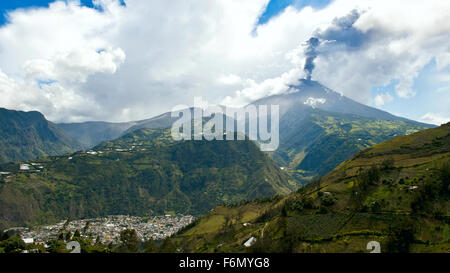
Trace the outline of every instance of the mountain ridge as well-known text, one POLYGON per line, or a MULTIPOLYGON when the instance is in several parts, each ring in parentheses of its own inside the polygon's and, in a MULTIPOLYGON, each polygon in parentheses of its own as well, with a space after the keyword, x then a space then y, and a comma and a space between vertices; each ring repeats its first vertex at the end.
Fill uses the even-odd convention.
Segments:
POLYGON ((263 105, 278 104, 273 102, 278 102, 281 111, 280 116, 283 116, 293 105, 297 106, 301 104, 326 111, 347 114, 352 114, 370 118, 375 118, 385 120, 398 120, 408 122, 427 127, 437 127, 436 125, 428 124, 393 115, 387 112, 355 101, 335 91, 324 86, 316 81, 301 79, 299 85, 291 85, 288 92, 281 94, 277 94, 262 98, 250 103, 250 105, 263 105), (308 98, 319 99, 324 98, 325 102, 316 101, 312 100, 308 105, 308 98))
MULTIPOLYGON (((274 95, 259 99, 248 105, 255 105, 280 104, 281 117, 291 109, 292 105, 300 106, 305 109, 312 106, 305 104, 310 97, 314 99, 318 99, 329 96, 325 103, 314 103, 314 107, 325 111, 348 114, 355 114, 363 117, 402 121, 416 125, 431 128, 436 126, 396 116, 384 111, 359 103, 340 94, 326 87, 315 81, 307 80, 301 80, 299 85, 290 87, 290 92, 274 95), (330 104, 330 101, 335 101, 335 103, 330 104)), ((134 130, 145 128, 150 129, 165 128, 169 128, 176 119, 171 117, 171 112, 166 112, 153 117, 142 120, 117 123, 107 122, 59 123, 58 125, 69 135, 74 138, 80 138, 87 149, 103 142, 114 139, 134 130), (95 128, 99 126, 104 128, 95 128)))
POLYGON ((75 140, 66 135, 65 132, 53 123, 47 120, 40 112, 34 111, 27 112, 23 111, 9 110, 4 108, 0 108, 0 151, 0 163, 5 163, 11 161, 19 161, 52 155, 58 155, 72 152, 76 150, 81 149, 81 145, 75 140))

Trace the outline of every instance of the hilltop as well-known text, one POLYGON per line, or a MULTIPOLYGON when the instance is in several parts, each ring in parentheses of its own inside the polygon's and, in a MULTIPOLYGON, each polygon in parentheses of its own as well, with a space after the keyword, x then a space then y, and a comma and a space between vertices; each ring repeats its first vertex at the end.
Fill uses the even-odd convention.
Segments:
POLYGON ((66 134, 79 141, 87 149, 94 147, 105 141, 114 140, 131 132, 141 129, 165 129, 170 128, 173 123, 178 119, 176 118, 172 118, 170 112, 155 117, 143 120, 126 122, 116 123, 99 121, 76 123, 61 123, 57 124, 66 134))
POLYGON ((60 128, 53 123, 46 120, 42 114, 36 111, 28 112, 9 110, 0 107, 0 164, 15 161, 21 161, 55 155, 59 155, 72 152, 81 149, 81 145, 75 140, 66 135, 60 128))

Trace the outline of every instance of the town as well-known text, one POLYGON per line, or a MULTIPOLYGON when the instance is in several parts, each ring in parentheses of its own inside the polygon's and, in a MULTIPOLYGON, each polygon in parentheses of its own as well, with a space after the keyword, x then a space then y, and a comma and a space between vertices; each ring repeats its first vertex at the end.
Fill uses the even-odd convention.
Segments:
POLYGON ((103 244, 117 244, 119 240, 121 231, 128 229, 134 229, 141 240, 144 241, 151 239, 158 240, 164 239, 174 234, 182 228, 188 225, 194 221, 194 217, 190 215, 185 215, 177 214, 175 215, 168 215, 148 217, 143 217, 119 215, 98 218, 69 221, 63 221, 57 224, 32 228, 27 228, 23 227, 6 229, 5 232, 16 232, 21 236, 25 243, 45 244, 51 240, 57 238, 62 232, 74 234, 78 231, 82 237, 98 240, 103 244))

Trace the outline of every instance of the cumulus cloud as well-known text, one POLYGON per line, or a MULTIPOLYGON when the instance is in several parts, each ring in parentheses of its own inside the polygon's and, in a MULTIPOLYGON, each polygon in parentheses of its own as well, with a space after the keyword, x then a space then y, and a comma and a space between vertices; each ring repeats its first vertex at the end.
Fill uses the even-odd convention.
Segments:
POLYGON ((265 79, 265 80, 259 83, 251 79, 247 79, 243 85, 246 87, 236 92, 233 96, 228 96, 224 98, 221 102, 221 104, 236 107, 241 107, 251 102, 263 97, 268 96, 280 94, 289 91, 291 86, 299 83, 299 79, 304 78, 306 74, 302 70, 294 68, 278 77, 265 79))
MULTIPOLYGON (((306 18, 308 13, 312 13, 312 17, 327 18, 327 22, 320 24, 314 21, 315 27, 303 40, 307 41, 305 50, 304 45, 300 45, 290 53, 292 64, 306 68, 304 77, 314 79, 335 90, 360 102, 380 106, 395 99, 389 94, 372 96, 371 91, 374 86, 385 86, 394 80, 397 82, 395 89, 395 95, 402 99, 408 99, 415 96, 414 81, 424 66, 434 59, 438 65, 438 69, 443 69, 450 64, 447 52, 450 48, 450 42, 444 38, 450 36, 450 24, 447 17, 450 4, 442 1, 432 1, 426 3, 422 1, 397 1, 393 3, 389 1, 340 1, 336 0, 326 8, 321 10, 304 9, 299 11, 288 9, 275 20, 281 20, 285 17, 294 20, 291 13, 297 13, 298 17, 306 18), (313 38, 314 46, 310 45, 308 36, 313 38), (403 12, 407 5, 408 13, 403 12)), ((253 94, 268 95, 260 92, 261 86, 253 85, 253 94)), ((242 92, 251 93, 247 88, 236 92, 236 97, 242 97, 242 92)), ((280 88, 286 86, 287 82, 280 82, 280 88)), ((265 86, 266 79, 259 84, 265 86)), ((253 97, 248 95, 247 101, 253 97)))
MULTIPOLYGON (((243 105, 261 97, 289 91, 289 87, 300 79, 310 77, 339 92, 363 103, 372 103, 371 90, 373 86, 382 86, 396 79, 395 95, 400 98, 410 98, 416 95, 412 85, 420 70, 434 57, 440 70, 450 65, 449 40, 450 24, 448 18, 450 3, 443 1, 336 0, 323 9, 289 7, 263 25, 256 25, 269 0, 150 1, 142 0, 128 0, 125 7, 117 0, 96 0, 102 11, 80 6, 76 1, 58 1, 45 8, 12 11, 8 16, 10 23, 0 28, 0 106, 16 109, 33 109, 41 111, 50 119, 56 121, 106 120, 115 121, 143 119, 169 110, 176 104, 192 105, 194 96, 201 96, 213 103, 243 105), (305 43, 315 36, 320 42, 314 50, 305 50, 305 43)), ((389 99, 385 97, 381 99, 385 104, 389 99)))
POLYGON ((114 74, 125 59, 125 53, 119 48, 115 49, 109 48, 100 50, 85 48, 78 48, 66 53, 56 55, 50 59, 39 59, 29 60, 24 63, 23 69, 28 77, 50 81, 78 82, 85 83, 90 75, 97 73, 107 73, 114 74))
POLYGON ((434 113, 427 113, 420 118, 420 121, 431 124, 440 125, 450 122, 450 117, 448 116, 444 116, 440 114, 434 113))
POLYGON ((384 94, 377 94, 375 97, 374 102, 377 107, 380 107, 392 101, 393 101, 394 98, 388 93, 384 94))
POLYGON ((360 5, 361 9, 360 16, 347 30, 354 29, 355 36, 359 38, 363 43, 354 50, 341 51, 327 55, 318 61, 316 78, 323 81, 328 81, 328 85, 361 101, 368 101, 371 86, 384 85, 394 79, 398 80, 395 90, 398 97, 403 98, 409 98, 414 96, 416 92, 413 88, 414 80, 422 68, 434 58, 440 63, 442 67, 448 66, 449 62, 446 58, 442 58, 444 52, 448 51, 450 44, 444 37, 450 35, 450 24, 447 19, 450 4, 442 1, 432 1, 428 2, 416 1, 397 1, 393 2, 380 0, 372 5, 366 3, 360 5), (339 67, 339 73, 332 73, 333 68, 339 67), (348 81, 341 81, 346 73, 348 81), (408 12, 403 12, 407 6, 408 12))
POLYGON ((1 102, 1 106, 11 109, 18 109, 28 111, 39 109, 45 109, 50 116, 65 116, 69 110, 71 117, 75 120, 83 120, 91 118, 86 114, 94 111, 101 111, 102 107, 98 103, 80 95, 78 91, 73 89, 67 88, 56 82, 52 83, 42 84, 32 81, 17 81, 9 77, 0 70, 0 93, 2 98, 1 102))
POLYGON ((114 26, 117 14, 122 7, 116 2, 101 0, 95 4, 110 8, 103 12, 85 7, 80 7, 79 2, 73 1, 51 3, 49 9, 45 8, 13 11, 8 16, 11 23, 0 28, 0 67, 1 71, 0 92, 3 99, 0 106, 14 109, 27 110, 39 110, 52 120, 60 121, 64 120, 77 121, 95 118, 93 113, 105 111, 104 107, 99 100, 93 99, 90 88, 86 83, 90 77, 100 73, 113 74, 117 71, 126 58, 124 51, 112 43, 107 37, 99 35, 114 26))

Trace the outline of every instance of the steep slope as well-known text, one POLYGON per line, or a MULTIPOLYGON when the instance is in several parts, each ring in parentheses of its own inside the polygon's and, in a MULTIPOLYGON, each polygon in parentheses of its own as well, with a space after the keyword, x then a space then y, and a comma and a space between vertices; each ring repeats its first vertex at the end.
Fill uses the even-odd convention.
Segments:
POLYGON ((123 135, 124 132, 131 127, 137 123, 135 122, 114 123, 104 122, 86 122, 82 123, 61 123, 57 125, 68 135, 82 144, 84 148, 91 148, 99 144, 104 141, 107 141, 115 139, 123 135))
POLYGON ((19 171, 19 164, 10 164, 0 167, 1 172, 11 172, 0 177, 0 225, 5 226, 44 223, 69 218, 95 217, 114 214, 147 215, 153 213, 175 212, 197 214, 204 213, 222 203, 232 203, 291 191, 294 187, 288 183, 286 177, 266 154, 261 152, 252 141, 197 141, 173 142, 169 130, 141 129, 128 134, 115 141, 103 143, 87 153, 77 153, 70 156, 56 157, 34 161, 30 171, 19 171))
POLYGON ((260 99, 252 103, 254 105, 266 105, 275 104, 280 105, 280 115, 282 118, 290 111, 296 108, 298 113, 301 113, 305 108, 304 106, 311 106, 318 109, 331 112, 356 115, 369 118, 375 118, 381 120, 397 120, 407 122, 426 127, 435 127, 431 125, 422 123, 404 118, 395 116, 387 112, 359 103, 336 92, 322 85, 318 82, 309 80, 300 80, 300 84, 296 86, 292 86, 289 92, 279 95, 274 95, 260 99))
POLYGON ((175 121, 179 119, 177 118, 172 118, 171 116, 171 112, 167 112, 167 113, 162 114, 152 118, 144 120, 138 122, 128 129, 127 132, 131 132, 140 129, 151 129, 166 128, 170 128, 175 121))
POLYGON ((80 144, 68 136, 54 124, 46 120, 44 116, 40 113, 35 111, 31 112, 26 112, 9 110, 0 107, 0 163, 15 161, 20 161, 44 157, 50 155, 59 155, 72 152, 81 148, 80 144))
POLYGON ((309 108, 302 111, 304 118, 297 118, 296 110, 286 112, 289 118, 285 118, 280 121, 280 146, 278 150, 273 153, 273 159, 281 166, 287 167, 287 170, 301 182, 308 182, 315 177, 326 174, 342 162, 348 159, 357 152, 373 145, 397 136, 410 134, 426 128, 422 126, 396 120, 382 120, 371 118, 367 118, 355 115, 334 113, 316 109, 309 108))
POLYGON ((388 113, 356 102, 313 81, 302 80, 300 86, 293 86, 289 93, 264 98, 254 102, 253 105, 279 105, 280 113, 280 147, 271 155, 277 164, 286 168, 294 178, 302 183, 310 182, 314 177, 325 174, 358 151, 396 136, 408 134, 434 126, 429 125, 394 116, 388 113))
POLYGON ((101 122, 66 123, 61 123, 57 125, 66 132, 66 134, 79 141, 86 148, 91 148, 105 141, 114 140, 128 133, 141 129, 159 129, 170 128, 172 125, 178 118, 172 118, 170 112, 165 113, 155 117, 143 120, 126 122, 121 123, 101 122))
POLYGON ((450 123, 440 127, 426 130, 407 136, 401 136, 379 144, 360 152, 320 179, 302 188, 298 192, 284 197, 278 196, 234 206, 220 206, 177 235, 174 239, 178 247, 187 252, 368 252, 365 247, 370 240, 380 242, 382 252, 450 252, 450 228, 449 224, 450 192, 450 123), (258 241, 249 249, 242 245, 251 237, 255 237, 258 241))

